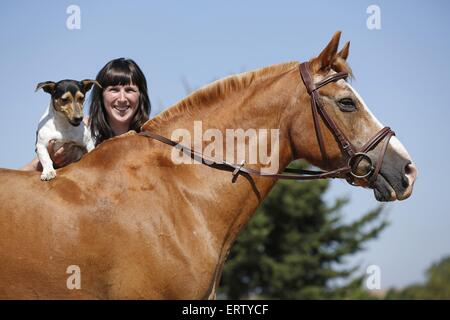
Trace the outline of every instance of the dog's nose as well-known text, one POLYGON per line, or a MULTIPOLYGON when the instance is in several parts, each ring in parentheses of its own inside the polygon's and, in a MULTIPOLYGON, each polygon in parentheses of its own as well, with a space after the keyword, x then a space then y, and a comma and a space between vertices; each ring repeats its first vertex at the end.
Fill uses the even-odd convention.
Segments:
POLYGON ((83 117, 75 117, 73 120, 74 123, 79 124, 80 124, 83 119, 83 117))

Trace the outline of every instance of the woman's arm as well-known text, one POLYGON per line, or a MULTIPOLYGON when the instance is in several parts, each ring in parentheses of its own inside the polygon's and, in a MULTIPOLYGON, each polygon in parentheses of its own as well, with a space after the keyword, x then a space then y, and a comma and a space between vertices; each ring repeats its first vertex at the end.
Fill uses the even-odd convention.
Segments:
POLYGON ((42 166, 41 166, 39 161, 37 157, 35 157, 32 161, 23 166, 24 167, 19 168, 19 170, 26 171, 42 171, 42 166))

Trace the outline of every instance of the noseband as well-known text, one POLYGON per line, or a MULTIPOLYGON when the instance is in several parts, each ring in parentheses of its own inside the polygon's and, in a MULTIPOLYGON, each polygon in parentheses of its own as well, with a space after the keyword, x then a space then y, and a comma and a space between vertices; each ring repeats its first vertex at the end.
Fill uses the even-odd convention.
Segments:
POLYGON ((189 156, 213 168, 224 169, 232 171, 232 182, 236 180, 239 174, 255 175, 277 179, 300 180, 308 180, 332 178, 345 178, 350 184, 354 185, 354 179, 367 179, 370 187, 375 182, 378 175, 391 137, 396 134, 389 127, 385 127, 376 134, 362 147, 359 150, 353 146, 336 124, 329 116, 324 108, 319 95, 318 89, 332 82, 347 78, 348 74, 344 72, 340 72, 332 75, 324 79, 317 83, 313 82, 308 62, 300 64, 300 74, 307 91, 311 98, 312 115, 317 138, 321 154, 326 166, 330 166, 329 159, 325 150, 325 145, 319 122, 319 115, 320 115, 332 133, 338 143, 341 150, 346 158, 346 166, 330 171, 317 171, 298 169, 286 168, 283 173, 275 174, 266 173, 246 167, 244 162, 238 165, 222 160, 219 162, 215 159, 211 158, 188 147, 162 136, 141 128, 139 135, 145 136, 159 141, 179 149, 189 156), (375 168, 371 159, 367 153, 376 147, 376 146, 387 137, 386 142, 380 153, 375 168), (369 163, 368 168, 365 173, 359 174, 356 172, 361 161, 365 160, 369 163))

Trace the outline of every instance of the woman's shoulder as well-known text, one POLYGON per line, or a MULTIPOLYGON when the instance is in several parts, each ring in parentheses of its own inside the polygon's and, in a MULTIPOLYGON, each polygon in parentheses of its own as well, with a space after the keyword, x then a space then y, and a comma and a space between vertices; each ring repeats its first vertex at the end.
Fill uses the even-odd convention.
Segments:
POLYGON ((83 119, 83 121, 86 126, 90 126, 90 117, 88 116, 84 116, 83 119))

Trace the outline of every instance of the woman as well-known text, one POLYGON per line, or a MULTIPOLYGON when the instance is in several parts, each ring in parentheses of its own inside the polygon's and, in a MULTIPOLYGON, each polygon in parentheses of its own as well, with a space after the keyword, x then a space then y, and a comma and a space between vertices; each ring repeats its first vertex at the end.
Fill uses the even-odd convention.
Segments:
MULTIPOLYGON (((103 88, 94 87, 91 96, 91 102, 89 110, 89 118, 84 120, 90 128, 92 136, 96 145, 112 137, 125 133, 130 130, 139 131, 140 127, 148 120, 150 112, 151 106, 147 91, 147 83, 144 74, 136 63, 130 59, 118 58, 107 63, 99 72, 96 79, 103 88)), ((72 162, 79 160, 80 154, 78 147, 73 145, 67 144, 57 150, 54 150, 54 141, 48 147, 49 153, 53 161, 55 167, 62 167, 67 165, 72 162)), ((42 171, 42 168, 37 157, 34 160, 20 169, 25 170, 33 170, 42 171)))

